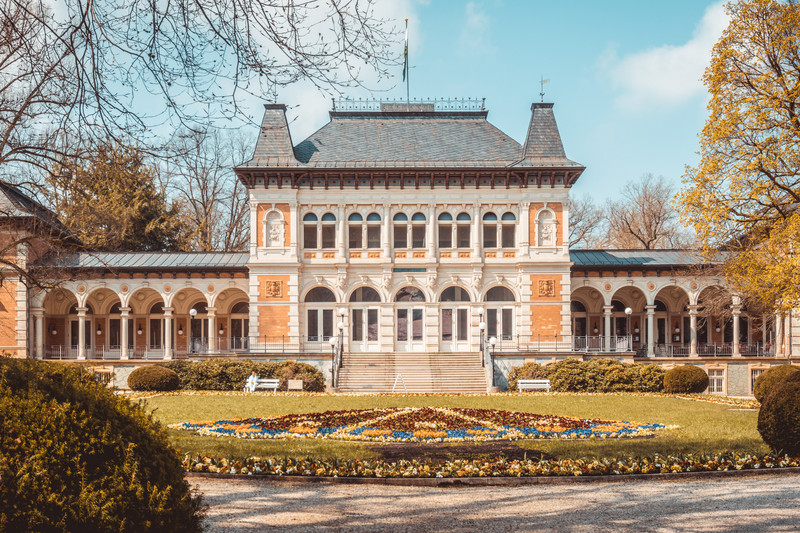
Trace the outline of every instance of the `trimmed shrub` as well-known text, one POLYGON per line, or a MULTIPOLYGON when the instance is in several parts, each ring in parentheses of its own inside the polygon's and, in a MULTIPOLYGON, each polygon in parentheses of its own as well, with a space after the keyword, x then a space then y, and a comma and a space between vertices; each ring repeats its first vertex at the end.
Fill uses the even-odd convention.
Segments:
POLYGON ((789 376, 796 373, 800 372, 800 368, 787 364, 786 365, 774 366, 768 369, 758 376, 753 387, 753 393, 756 399, 762 404, 764 400, 775 386, 789 376))
POLYGON ((154 365, 136 368, 128 376, 127 383, 130 389, 136 391, 171 391, 179 388, 180 382, 178 374, 169 368, 154 365))
POLYGON ((241 391, 244 387, 247 379, 254 370, 260 378, 276 378, 280 380, 279 390, 287 390, 287 380, 292 379, 302 379, 304 383, 304 390, 320 392, 325 390, 325 377, 317 368, 306 363, 289 361, 279 362, 259 362, 248 360, 210 359, 201 361, 172 361, 163 363, 159 365, 176 371, 180 379, 180 388, 186 390, 198 390, 241 391))
POLYGON ((547 379, 549 374, 546 366, 544 366, 534 362, 530 362, 518 367, 512 367, 508 375, 508 391, 517 391, 517 381, 521 379, 547 379))
POLYGON ((552 390, 566 392, 659 392, 663 390, 663 382, 665 371, 655 364, 642 365, 638 364, 627 364, 614 359, 593 359, 585 362, 574 358, 569 358, 549 365, 543 369, 546 373, 551 382, 552 390))
POLYGON ((551 390, 564 392, 569 391, 589 391, 592 385, 588 378, 584 362, 574 358, 570 358, 553 363, 547 366, 551 383, 551 390))
POLYGON ((770 392, 762 402, 759 412, 757 428, 764 441, 777 453, 782 453, 796 456, 800 455, 800 374, 792 372, 789 377, 775 384, 770 392))
POLYGON ((170 446, 166 431, 138 406, 104 387, 87 371, 77 366, 29 360, 0 359, 0 470, 0 531, 199 531, 202 515, 200 498, 192 495, 178 455, 170 446))
POLYGON ((702 368, 692 365, 681 365, 668 370, 664 376, 664 392, 669 393, 699 393, 703 392, 707 389, 709 381, 707 373, 702 368))
POLYGON ((664 389, 664 379, 666 372, 663 368, 656 364, 633 364, 626 367, 626 378, 632 381, 634 388, 633 390, 637 392, 662 392, 664 389))

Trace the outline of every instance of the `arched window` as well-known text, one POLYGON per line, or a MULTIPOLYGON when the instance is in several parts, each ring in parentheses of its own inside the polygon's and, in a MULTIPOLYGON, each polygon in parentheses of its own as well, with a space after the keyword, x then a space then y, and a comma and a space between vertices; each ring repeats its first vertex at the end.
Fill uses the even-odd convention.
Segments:
POLYGON ((442 293, 440 299, 441 302, 470 302, 471 300, 469 294, 466 290, 461 287, 456 286, 452 286, 445 289, 442 293))
POLYGON ((572 300, 570 305, 571 311, 571 312, 576 313, 586 313, 586 309, 584 304, 580 301, 572 300))
POLYGON ((515 248, 516 218, 516 217, 512 212, 507 212, 502 215, 501 232, 501 244, 503 248, 515 248))
POLYGON ((245 302, 239 302, 234 305, 231 309, 231 314, 249 314, 249 302, 243 301, 245 302))
POLYGON ((120 314, 121 312, 121 304, 122 303, 118 302, 113 305, 109 311, 109 314, 120 314))
POLYGON ((333 292, 329 289, 324 287, 315 287, 308 292, 305 297, 305 303, 319 303, 323 302, 327 303, 332 302, 336 302, 335 296, 333 292))
POLYGON ((358 213, 353 213, 348 218, 348 245, 350 249, 359 249, 363 248, 363 217, 358 213))
POLYGON ((380 234, 381 226, 381 216, 377 213, 372 212, 367 217, 367 248, 380 248, 381 244, 380 234))
POLYGON ((422 213, 418 212, 413 215, 411 221, 412 221, 411 228, 411 240, 413 248, 425 248, 426 220, 426 216, 422 213))
POLYGON ((317 238, 318 230, 318 217, 313 213, 307 213, 303 218, 304 248, 312 249, 316 249, 318 240, 317 238))
POLYGON ((377 291, 370 287, 360 287, 354 290, 349 299, 349 301, 354 303, 359 302, 381 302, 380 297, 377 291))
POLYGON ((150 309, 149 314, 153 315, 154 314, 163 315, 164 311, 164 306, 163 302, 158 302, 154 304, 153 304, 150 309))
POLYGON ((425 302, 425 297, 421 290, 415 287, 411 286, 406 286, 397 291, 395 298, 395 302, 425 302))
POLYGON ((404 249, 408 247, 408 217, 403 213, 397 213, 393 218, 394 249, 404 249))
POLYGON ((498 228, 497 217, 495 213, 489 212, 483 215, 483 248, 497 248, 497 232, 498 228))
POLYGON ((332 213, 327 213, 322 216, 321 223, 321 249, 333 249, 336 245, 335 233, 336 225, 336 216, 332 213))
POLYGON ((668 310, 667 306, 666 305, 663 301, 659 300, 655 300, 655 312, 667 312, 668 310))
POLYGON ((618 300, 612 300, 611 304, 613 313, 624 313, 626 307, 625 304, 618 300))
POLYGON ((498 302, 502 301, 507 302, 511 302, 516 301, 513 292, 509 289, 505 287, 501 286, 497 286, 492 288, 487 291, 485 300, 488 302, 498 302))
POLYGON ((439 236, 438 238, 439 248, 452 248, 452 242, 453 218, 451 214, 445 212, 440 214, 438 217, 438 230, 439 236))
POLYGON ((470 238, 471 216, 465 212, 459 213, 456 218, 456 248, 470 248, 470 238))

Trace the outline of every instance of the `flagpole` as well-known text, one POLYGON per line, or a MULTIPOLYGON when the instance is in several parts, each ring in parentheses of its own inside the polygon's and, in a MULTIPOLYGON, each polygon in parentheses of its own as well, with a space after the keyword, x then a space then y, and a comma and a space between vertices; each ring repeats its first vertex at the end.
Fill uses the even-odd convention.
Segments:
POLYGON ((407 111, 410 105, 409 73, 410 75, 408 60, 408 18, 405 18, 405 39, 404 62, 404 76, 406 81, 407 97, 407 111))

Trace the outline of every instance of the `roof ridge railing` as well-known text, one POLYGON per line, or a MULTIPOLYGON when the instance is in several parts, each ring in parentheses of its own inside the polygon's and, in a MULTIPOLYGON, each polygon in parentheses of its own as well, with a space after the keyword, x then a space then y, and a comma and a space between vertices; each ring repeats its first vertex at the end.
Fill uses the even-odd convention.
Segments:
POLYGON ((372 98, 352 99, 347 98, 339 99, 332 98, 332 111, 379 112, 384 110, 385 104, 389 104, 393 110, 402 110, 403 105, 408 106, 409 111, 418 111, 420 105, 433 106, 433 111, 485 111, 485 98, 451 98, 444 97, 440 98, 414 98, 409 100, 394 98, 384 98, 376 99, 372 98))

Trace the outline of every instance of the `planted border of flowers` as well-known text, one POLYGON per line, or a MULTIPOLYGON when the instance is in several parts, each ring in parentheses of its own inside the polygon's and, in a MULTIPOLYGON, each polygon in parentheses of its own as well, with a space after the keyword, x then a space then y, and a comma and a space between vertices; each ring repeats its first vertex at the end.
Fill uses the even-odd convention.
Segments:
POLYGON ((264 418, 221 420, 213 422, 187 422, 169 425, 173 429, 194 431, 201 435, 252 439, 307 438, 388 442, 467 442, 527 439, 550 439, 633 438, 653 435, 656 430, 667 429, 664 425, 559 416, 489 409, 430 407, 396 407, 293 414, 264 418))
POLYGON ((434 478, 586 476, 649 474, 667 474, 687 472, 712 472, 787 468, 800 467, 800 458, 774 455, 732 454, 714 454, 696 455, 661 455, 646 458, 602 459, 597 460, 579 459, 547 460, 510 460, 499 458, 493 460, 409 461, 388 462, 384 461, 346 460, 324 461, 313 459, 284 458, 280 459, 252 457, 244 460, 230 460, 225 458, 193 457, 187 456, 183 463, 187 472, 253 475, 300 476, 375 478, 434 478))

